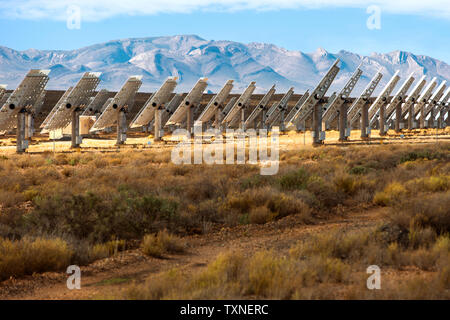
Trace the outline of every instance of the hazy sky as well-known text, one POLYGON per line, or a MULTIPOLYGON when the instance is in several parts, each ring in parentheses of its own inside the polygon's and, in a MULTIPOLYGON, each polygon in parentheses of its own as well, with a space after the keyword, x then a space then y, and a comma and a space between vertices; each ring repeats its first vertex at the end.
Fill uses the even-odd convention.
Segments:
POLYGON ((22 50, 30 48, 45 49, 73 49, 110 40, 134 37, 147 37, 182 34, 195 34, 209 40, 230 40, 242 42, 261 42, 272 43, 288 49, 311 52, 320 46, 333 53, 343 49, 362 54, 402 50, 434 57, 450 63, 450 0, 398 0, 394 1, 324 0, 319 1, 303 0, 164 0, 151 1, 113 0, 0 0, 0 45, 22 50), (380 8, 380 29, 368 29, 367 20, 380 8), (77 27, 78 9, 80 13, 80 28, 71 29, 67 25, 77 27), (375 9, 367 11, 371 5, 376 5, 375 9))

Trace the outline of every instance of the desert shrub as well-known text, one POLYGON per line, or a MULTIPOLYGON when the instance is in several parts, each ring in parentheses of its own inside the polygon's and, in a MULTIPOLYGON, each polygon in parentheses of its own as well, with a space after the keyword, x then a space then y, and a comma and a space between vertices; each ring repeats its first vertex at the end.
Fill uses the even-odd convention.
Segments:
POLYGON ((91 193, 79 195, 57 195, 47 198, 35 198, 35 209, 25 217, 25 225, 30 233, 43 233, 70 236, 79 239, 85 239, 93 243, 105 242, 114 237, 121 239, 137 239, 149 232, 155 232, 172 223, 178 217, 178 203, 172 200, 151 195, 143 196, 138 196, 121 192, 104 199, 91 193))
POLYGON ((368 173, 369 171, 369 169, 364 166, 360 165, 358 165, 353 167, 349 170, 350 175, 351 174, 356 175, 363 175, 368 173))
POLYGON ((422 150, 418 150, 420 151, 415 151, 409 152, 401 156, 399 162, 402 163, 409 161, 415 161, 421 159, 433 160, 434 159, 445 159, 447 155, 443 153, 438 151, 422 150))
POLYGON ((429 176, 431 177, 418 178, 407 182, 406 187, 411 192, 436 192, 447 191, 450 187, 450 176, 429 176))
POLYGON ((40 238, 32 239, 26 238, 19 240, 0 239, 0 280, 6 279, 12 276, 15 277, 35 273, 49 271, 57 271, 61 270, 69 265, 72 257, 72 252, 67 243, 63 240, 59 238, 48 239, 40 238))
POLYGON ((354 178, 354 177, 351 176, 347 174, 342 174, 344 175, 339 175, 335 176, 334 181, 334 183, 338 192, 342 192, 348 195, 352 195, 356 192, 357 188, 357 184, 354 178))
POLYGON ((309 178, 307 186, 307 190, 315 196, 316 202, 316 210, 330 209, 337 206, 338 204, 342 204, 344 199, 344 195, 340 192, 338 192, 332 182, 326 181, 322 177, 314 175, 309 178))
POLYGON ((450 194, 443 192, 445 193, 437 193, 417 198, 400 201, 394 205, 389 215, 391 222, 407 232, 411 232, 411 229, 423 229, 430 228, 435 231, 437 235, 450 233, 450 218, 448 208, 450 208, 450 194))
POLYGON ((154 234, 145 235, 142 241, 141 245, 141 249, 144 254, 155 257, 160 258, 166 253, 181 253, 185 251, 185 245, 180 238, 174 235, 169 234, 166 229, 154 234))
POLYGON ((293 190, 297 189, 298 190, 305 189, 307 186, 309 175, 305 170, 306 169, 302 168, 301 169, 287 173, 280 177, 278 181, 280 186, 282 190, 293 190))
POLYGON ((246 189, 259 188, 265 186, 269 184, 271 179, 269 177, 258 174, 257 174, 241 179, 240 184, 242 189, 246 189))
POLYGON ((401 184, 397 182, 393 182, 389 184, 388 184, 383 191, 379 192, 376 193, 373 200, 375 204, 383 205, 387 206, 392 204, 396 201, 398 201, 399 197, 406 195, 407 191, 405 187, 401 184))
POLYGON ((89 251, 89 259, 92 261, 116 255, 117 253, 126 249, 126 241, 122 240, 113 240, 103 243, 96 244, 91 247, 89 251))
POLYGON ((316 257, 308 262, 299 262, 293 259, 280 257, 269 251, 259 251, 247 258, 239 252, 221 254, 204 269, 187 278, 183 276, 179 270, 171 270, 151 278, 143 285, 135 285, 123 292, 120 298, 133 299, 229 299, 238 297, 253 298, 291 299, 297 296, 300 289, 319 283, 338 283, 347 281, 347 275, 350 271, 348 266, 338 259, 316 257))
POLYGON ((258 224, 263 224, 272 220, 273 216, 273 214, 271 210, 270 210, 265 206, 260 206, 251 209, 249 215, 249 219, 251 223, 258 224))
POLYGON ((25 194, 18 192, 20 190, 13 191, 0 189, 0 204, 5 208, 17 206, 21 203, 26 199, 26 194, 25 194))

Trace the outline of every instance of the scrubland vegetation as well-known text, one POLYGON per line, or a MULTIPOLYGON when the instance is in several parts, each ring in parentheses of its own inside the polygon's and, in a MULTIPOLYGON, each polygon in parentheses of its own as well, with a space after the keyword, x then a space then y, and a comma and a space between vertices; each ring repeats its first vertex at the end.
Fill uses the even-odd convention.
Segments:
POLYGON ((11 155, 0 157, 0 280, 43 271, 63 270, 70 264, 83 265, 134 246, 149 256, 161 257, 168 253, 182 253, 186 247, 181 239, 184 235, 210 233, 225 226, 230 227, 245 224, 264 224, 293 214, 305 224, 313 224, 350 211, 382 206, 390 208, 381 226, 348 233, 336 232, 319 235, 293 245, 289 253, 262 251, 249 256, 238 252, 223 254, 204 270, 186 280, 180 270, 173 270, 159 275, 147 284, 131 286, 121 298, 286 298, 449 298, 450 280, 450 144, 442 143, 438 145, 412 145, 329 147, 281 152, 279 173, 273 176, 261 176, 259 167, 254 165, 175 165, 170 162, 170 150, 141 150, 104 153, 82 153, 23 155, 11 155), (366 267, 371 264, 396 270, 423 270, 402 284, 382 293, 365 290, 366 267), (335 289, 343 285, 345 290, 335 289))

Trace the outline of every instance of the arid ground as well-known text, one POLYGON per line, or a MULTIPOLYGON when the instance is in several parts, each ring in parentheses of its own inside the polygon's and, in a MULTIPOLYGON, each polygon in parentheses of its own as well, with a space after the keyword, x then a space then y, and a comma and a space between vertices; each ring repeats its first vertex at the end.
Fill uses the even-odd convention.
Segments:
POLYGON ((352 133, 352 143, 337 143, 337 132, 328 133, 326 145, 312 148, 309 134, 289 133, 280 137, 280 163, 277 175, 262 176, 258 165, 176 165, 171 162, 171 152, 174 142, 153 143, 152 138, 135 133, 120 150, 114 146, 114 135, 101 139, 85 139, 80 151, 69 151, 70 142, 48 142, 43 138, 36 138, 26 154, 14 154, 14 138, 3 139, 0 148, 0 299, 7 299, 277 299, 450 299, 450 131, 446 130, 399 135, 391 133, 382 139, 374 134, 370 141, 357 140, 358 131, 352 133), (68 265, 81 266, 81 290, 69 290, 66 285, 68 265), (366 285, 368 276, 366 269, 372 265, 380 266, 381 273, 381 290, 369 290, 366 285))

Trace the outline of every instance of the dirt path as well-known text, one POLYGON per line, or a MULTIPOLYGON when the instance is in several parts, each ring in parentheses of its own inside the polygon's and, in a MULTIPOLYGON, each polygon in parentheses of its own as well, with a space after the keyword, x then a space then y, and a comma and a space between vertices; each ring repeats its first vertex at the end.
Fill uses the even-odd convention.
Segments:
POLYGON ((337 217, 311 225, 303 225, 296 216, 290 216, 275 222, 262 225, 249 225, 232 228, 225 228, 207 235, 189 237, 185 238, 189 246, 188 252, 183 255, 171 255, 163 259, 158 259, 144 256, 137 250, 131 250, 121 253, 116 257, 100 260, 88 266, 81 267, 81 290, 69 290, 66 285, 67 273, 48 273, 30 276, 22 279, 11 279, 0 283, 0 299, 85 299, 106 298, 114 292, 124 288, 134 282, 139 283, 144 281, 150 276, 162 271, 177 267, 188 273, 193 272, 205 266, 212 261, 222 252, 233 250, 239 250, 250 253, 263 249, 273 249, 279 252, 287 251, 294 244, 298 241, 309 236, 313 233, 321 233, 334 228, 340 228, 345 230, 358 229, 374 226, 379 223, 385 210, 381 208, 376 208, 349 213, 344 217, 337 217))

